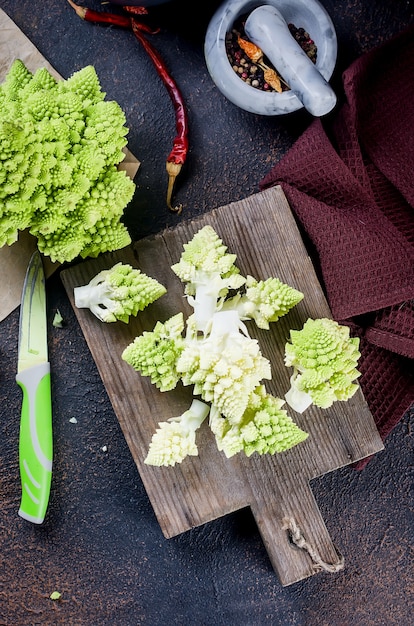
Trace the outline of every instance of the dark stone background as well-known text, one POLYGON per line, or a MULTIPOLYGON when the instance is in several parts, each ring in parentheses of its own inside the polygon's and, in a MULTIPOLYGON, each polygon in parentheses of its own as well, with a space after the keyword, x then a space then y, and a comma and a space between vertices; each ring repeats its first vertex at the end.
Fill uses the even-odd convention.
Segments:
MULTIPOLYGON (((348 467, 313 480, 312 487, 331 537, 345 558, 345 569, 337 574, 322 573, 283 589, 273 570, 249 509, 243 510, 168 540, 163 537, 123 435, 57 272, 47 283, 50 321, 50 357, 53 375, 55 461, 50 505, 44 525, 34 527, 17 516, 20 497, 17 451, 21 393, 15 382, 18 310, 0 324, 0 404, 1 408, 0 453, 0 625, 21 626, 64 624, 68 626, 214 625, 363 626, 408 626, 413 623, 413 437, 408 413, 386 441, 386 447, 360 473, 348 467), (57 307, 64 317, 66 327, 57 330, 51 323, 57 307), (61 591, 63 600, 53 603, 48 597, 53 590, 61 591)), ((188 107, 190 123, 190 149, 187 163, 177 182, 175 201, 184 203, 181 217, 165 208, 165 160, 175 131, 171 103, 152 66, 131 33, 82 22, 65 0, 0 0, 0 6, 65 78, 87 64, 94 64, 108 97, 117 100, 126 112, 129 129, 129 148, 141 162, 136 195, 124 218, 134 240, 258 191, 259 181, 291 146, 312 120, 305 111, 278 118, 256 116, 238 109, 220 94, 207 73, 203 53, 204 30, 220 2, 197 3, 180 0, 152 9, 153 20, 163 28, 153 40, 179 85, 188 107)), ((355 58, 403 30, 414 18, 413 0, 323 0, 338 33, 339 56, 332 83, 341 101, 341 73, 355 58)), ((99 9, 108 5, 90 0, 89 7, 99 9)))

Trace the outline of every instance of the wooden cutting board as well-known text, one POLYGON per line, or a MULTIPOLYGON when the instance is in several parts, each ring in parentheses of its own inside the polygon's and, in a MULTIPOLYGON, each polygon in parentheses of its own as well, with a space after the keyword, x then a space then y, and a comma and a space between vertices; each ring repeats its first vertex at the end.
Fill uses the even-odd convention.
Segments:
POLYGON ((303 301, 265 332, 249 326, 250 334, 258 339, 263 353, 272 363, 272 381, 266 381, 267 391, 281 398, 288 389, 291 372, 284 366, 283 355, 290 328, 301 328, 308 317, 331 317, 329 308, 302 240, 292 213, 281 188, 276 187, 214 210, 196 219, 186 221, 153 237, 144 239, 125 249, 85 261, 61 272, 61 277, 103 381, 164 535, 168 538, 247 506, 251 509, 272 564, 283 586, 297 582, 321 570, 336 571, 342 568, 341 558, 332 542, 310 488, 310 479, 354 462, 383 449, 383 444, 361 390, 349 402, 338 402, 330 409, 309 408, 302 416, 287 408, 292 419, 310 435, 306 441, 281 454, 245 457, 241 453, 228 460, 217 448, 207 423, 203 424, 197 440, 200 456, 187 458, 183 463, 172 468, 146 466, 144 462, 152 435, 159 422, 180 414, 190 406, 191 388, 177 388, 173 391, 162 393, 121 359, 122 350, 145 330, 152 330, 157 320, 164 321, 182 309, 186 315, 191 312, 183 295, 183 285, 171 270, 171 265, 179 260, 183 246, 203 225, 210 224, 237 259, 241 272, 262 279, 274 276, 305 293, 303 301), (168 292, 127 324, 120 322, 104 325, 87 310, 74 307, 73 288, 87 283, 102 269, 109 268, 120 261, 134 265, 166 286, 168 292))

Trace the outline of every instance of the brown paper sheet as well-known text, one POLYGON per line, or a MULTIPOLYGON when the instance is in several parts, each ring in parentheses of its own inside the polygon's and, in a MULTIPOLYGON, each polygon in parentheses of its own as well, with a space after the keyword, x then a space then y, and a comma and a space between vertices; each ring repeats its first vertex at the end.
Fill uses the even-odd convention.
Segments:
MULTIPOLYGON (((22 289, 27 266, 32 253, 36 247, 36 239, 25 232, 21 232, 18 241, 11 246, 3 246, 0 250, 0 322, 8 316, 20 303, 22 289)), ((56 79, 62 78, 31 42, 9 17, 0 8, 0 82, 3 81, 13 61, 18 58, 24 63, 29 70, 33 72, 40 67, 46 67, 56 79)), ((126 156, 119 168, 125 170, 129 176, 133 179, 139 167, 139 162, 129 150, 125 149, 126 156)), ((44 263, 46 275, 50 276, 59 264, 53 263, 46 257, 44 263)))

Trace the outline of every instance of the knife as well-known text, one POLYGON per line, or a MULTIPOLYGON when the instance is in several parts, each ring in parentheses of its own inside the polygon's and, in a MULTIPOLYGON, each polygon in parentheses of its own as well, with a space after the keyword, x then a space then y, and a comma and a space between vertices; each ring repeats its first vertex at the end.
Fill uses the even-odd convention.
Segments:
POLYGON ((41 524, 44 520, 49 499, 52 471, 53 444, 52 429, 52 411, 50 373, 50 366, 48 358, 45 278, 42 259, 37 249, 31 257, 27 270, 23 287, 20 314, 18 350, 18 362, 16 380, 23 392, 21 414, 19 444, 19 462, 22 493, 20 507, 18 513, 21 517, 36 524, 41 524))

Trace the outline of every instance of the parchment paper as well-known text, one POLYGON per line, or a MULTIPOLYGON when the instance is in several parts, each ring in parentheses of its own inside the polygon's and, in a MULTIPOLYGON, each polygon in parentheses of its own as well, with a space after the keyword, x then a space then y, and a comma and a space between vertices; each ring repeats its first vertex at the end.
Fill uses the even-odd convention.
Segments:
MULTIPOLYGON (((27 232, 21 232, 18 241, 11 246, 3 246, 0 250, 0 322, 10 314, 20 303, 22 289, 28 262, 36 246, 36 239, 27 232)), ((13 61, 18 58, 24 63, 29 70, 33 72, 41 67, 45 67, 58 79, 62 78, 31 42, 9 17, 0 8, 0 82, 3 81, 13 61)), ((124 170, 133 179, 139 167, 139 162, 129 150, 125 149, 125 158, 118 168, 124 170)), ((58 263, 53 263, 47 258, 43 258, 46 276, 50 276, 59 265, 58 263)))

